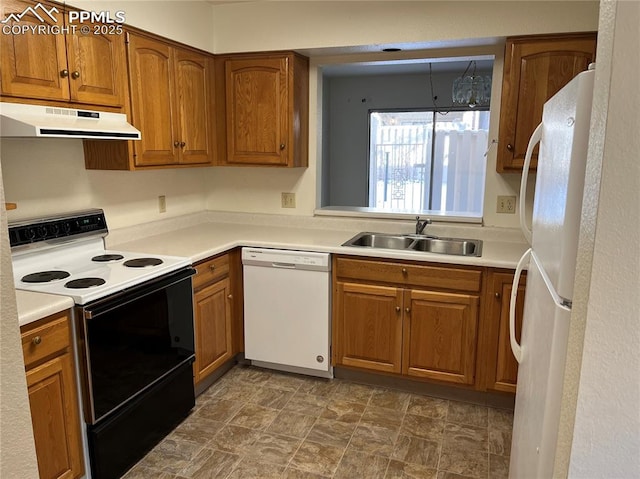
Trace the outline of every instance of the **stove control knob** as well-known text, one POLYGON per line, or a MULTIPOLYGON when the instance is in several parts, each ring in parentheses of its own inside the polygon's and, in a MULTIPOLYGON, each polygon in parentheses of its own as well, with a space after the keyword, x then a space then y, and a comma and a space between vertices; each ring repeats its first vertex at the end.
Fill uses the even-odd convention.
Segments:
POLYGON ((36 229, 34 228, 30 228, 26 230, 26 232, 27 238, 31 240, 36 238, 36 229))
POLYGON ((52 236, 56 236, 58 234, 59 230, 59 228, 57 224, 50 224, 52 225, 48 225, 47 228, 48 234, 52 236))
POLYGON ((41 239, 45 239, 47 235, 47 231, 45 227, 43 226, 41 226, 37 228, 37 232, 36 233, 38 238, 41 239))
POLYGON ((65 234, 68 234, 70 232, 71 228, 70 224, 69 222, 65 222, 63 225, 63 230, 65 234))

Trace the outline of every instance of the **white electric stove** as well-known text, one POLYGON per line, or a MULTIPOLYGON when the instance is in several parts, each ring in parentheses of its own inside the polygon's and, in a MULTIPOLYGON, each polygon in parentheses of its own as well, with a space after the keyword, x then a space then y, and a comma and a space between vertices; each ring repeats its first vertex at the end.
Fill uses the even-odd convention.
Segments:
POLYGON ((50 217, 10 224, 10 233, 15 289, 69 296, 80 306, 187 266, 192 262, 188 258, 109 250, 105 249, 104 240, 107 230, 103 212, 97 209, 63 216, 50 217))

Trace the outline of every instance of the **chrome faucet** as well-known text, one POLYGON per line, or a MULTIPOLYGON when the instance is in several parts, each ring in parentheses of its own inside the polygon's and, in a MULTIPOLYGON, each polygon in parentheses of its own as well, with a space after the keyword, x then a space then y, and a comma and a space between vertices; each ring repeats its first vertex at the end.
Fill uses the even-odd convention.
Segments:
POLYGON ((427 218, 423 221, 420 221, 420 217, 416 215, 416 221, 415 234, 418 235, 423 234, 424 229, 425 230, 426 226, 432 223, 432 220, 427 218))

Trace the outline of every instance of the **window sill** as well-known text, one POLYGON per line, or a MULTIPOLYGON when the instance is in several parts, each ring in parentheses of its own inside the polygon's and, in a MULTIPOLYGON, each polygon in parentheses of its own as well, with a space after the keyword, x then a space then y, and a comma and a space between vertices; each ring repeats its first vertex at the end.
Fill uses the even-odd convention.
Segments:
POLYGON ((420 212, 391 212, 369 207, 350 207, 328 206, 314 210, 314 216, 321 216, 348 217, 376 219, 399 220, 413 220, 418 216, 431 219, 433 222, 475 224, 483 225, 483 220, 482 216, 452 216, 437 212, 424 211, 420 212))

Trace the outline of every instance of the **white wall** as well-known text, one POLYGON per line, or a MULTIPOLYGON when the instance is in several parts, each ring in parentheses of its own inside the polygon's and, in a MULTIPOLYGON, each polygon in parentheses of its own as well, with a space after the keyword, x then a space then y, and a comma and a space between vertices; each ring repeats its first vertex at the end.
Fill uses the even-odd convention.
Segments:
MULTIPOLYGON (((601 23, 604 43, 597 53, 611 54, 610 62, 602 62, 604 69, 596 79, 596 94, 594 98, 594 133, 602 138, 604 142, 590 145, 601 155, 601 172, 598 160, 590 150, 589 163, 590 173, 599 178, 587 180, 587 188, 599 187, 599 203, 596 216, 592 218, 594 211, 587 208, 583 215, 588 228, 595 227, 592 258, 587 253, 578 259, 593 266, 588 277, 579 277, 575 287, 588 288, 588 295, 578 306, 579 315, 572 316, 572 320, 586 324, 583 347, 568 477, 583 478, 623 478, 640 477, 640 297, 640 165, 638 161, 640 121, 638 114, 640 99, 637 81, 629 72, 640 72, 640 33, 640 3, 626 1, 612 2, 606 1, 602 3, 601 23), (606 121, 605 135, 600 135, 600 120, 606 121)), ((566 406, 575 405, 567 397, 566 406)), ((593 200, 587 200, 587 206, 593 206, 593 200)))
POLYGON ((22 348, 18 323, 15 291, 13 287, 13 276, 7 226, 7 220, 4 210, 4 194, 2 182, 2 168, 0 167, 0 237, 0 389, 0 476, 4 479, 38 479, 38 473, 31 421, 28 400, 22 348))
POLYGON ((127 24, 146 30, 204 50, 213 52, 213 44, 214 38, 212 30, 213 6, 209 3, 204 1, 132 0, 118 0, 114 1, 102 0, 72 0, 67 3, 89 11, 124 11, 127 24))
POLYGON ((417 1, 279 1, 228 3, 214 7, 215 53, 288 49, 306 49, 353 46, 374 46, 391 43, 422 43, 551 32, 595 30, 597 26, 598 2, 520 1, 516 2, 490 1, 442 1, 421 0, 417 1))
POLYGON ((113 171, 85 170, 82 141, 73 139, 1 139, 0 144, 6 201, 18 203, 18 209, 8 212, 9 220, 90 208, 104 208, 110 229, 201 211, 205 208, 205 183, 203 177, 203 169, 197 168, 139 171, 113 171), (158 205, 158 195, 166 195, 167 212, 160 215, 158 205))

